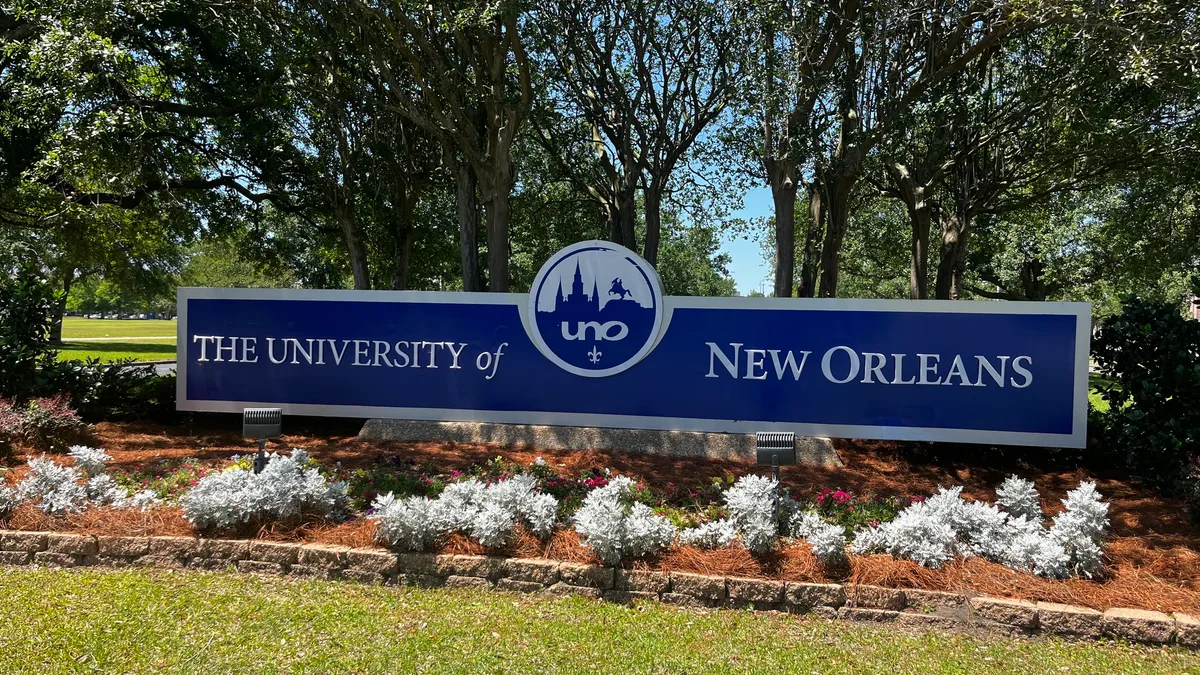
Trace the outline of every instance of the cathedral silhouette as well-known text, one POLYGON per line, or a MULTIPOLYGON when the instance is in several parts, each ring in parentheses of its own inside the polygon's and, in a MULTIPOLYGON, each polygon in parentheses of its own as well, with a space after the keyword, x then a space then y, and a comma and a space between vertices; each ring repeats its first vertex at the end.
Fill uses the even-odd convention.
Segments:
POLYGON ((593 279, 593 287, 590 297, 585 294, 580 265, 577 263, 570 293, 564 297, 562 285, 559 285, 557 301, 553 312, 565 318, 591 318, 599 316, 600 310, 600 299, 597 281, 593 279))

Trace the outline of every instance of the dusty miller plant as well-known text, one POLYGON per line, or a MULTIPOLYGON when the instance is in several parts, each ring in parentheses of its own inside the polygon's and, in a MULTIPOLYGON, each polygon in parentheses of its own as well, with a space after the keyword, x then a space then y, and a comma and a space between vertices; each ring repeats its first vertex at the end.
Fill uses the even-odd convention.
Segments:
POLYGON ((106 463, 112 459, 104 450, 81 445, 74 445, 69 448, 68 454, 75 461, 75 466, 89 478, 98 476, 104 473, 106 469, 106 463))
POLYGON ((87 493, 80 481, 84 476, 77 468, 60 466, 43 455, 28 461, 29 471, 26 477, 18 486, 18 495, 21 500, 38 501, 38 507, 48 514, 57 515, 80 512, 87 508, 87 493))
POLYGON ((773 478, 755 475, 741 476, 724 494, 724 499, 729 515, 729 519, 739 533, 743 547, 754 553, 763 553, 770 550, 780 532, 780 522, 786 523, 795 510, 795 502, 784 492, 780 490, 778 482, 773 478))
POLYGON ((486 547, 500 547, 508 542, 518 522, 524 522, 534 534, 543 538, 549 535, 557 521, 558 501, 553 496, 538 492, 536 478, 528 474, 521 474, 488 485, 474 479, 448 485, 437 499, 411 498, 400 500, 389 494, 375 499, 371 518, 377 521, 377 539, 403 550, 420 550, 440 536, 450 532, 464 532, 486 547))
POLYGON ((727 519, 719 519, 681 530, 678 536, 678 540, 681 545, 710 549, 730 547, 737 539, 738 533, 732 522, 727 519))
POLYGON ((7 517, 19 501, 18 493, 15 489, 5 486, 0 485, 0 518, 7 517))
POLYGON ((342 516, 347 502, 346 483, 327 481, 316 468, 308 466, 308 454, 296 448, 289 457, 278 454, 269 454, 268 463, 259 475, 239 467, 206 476, 180 500, 185 517, 200 529, 230 527, 254 521, 280 520, 307 514, 314 514, 338 518, 342 516))
POLYGON ((840 565, 846 562, 846 538, 844 528, 825 521, 817 514, 809 512, 796 512, 791 519, 791 529, 793 536, 805 539, 822 565, 827 567, 840 565))
MULTIPOLYGON (((858 553, 881 552, 910 559, 925 567, 938 567, 957 556, 980 556, 997 563, 1050 578, 1064 578, 1073 574, 1091 577, 1102 568, 1101 547, 1108 523, 1106 503, 1102 502, 1094 483, 1083 483, 1063 500, 1066 510, 1054 519, 1054 525, 1047 530, 1040 524, 1040 508, 1036 518, 1002 511, 994 505, 963 501, 960 488, 942 489, 930 499, 909 506, 892 521, 857 532, 851 549, 858 553)), ((1019 490, 1028 507, 1028 493, 1023 487, 1019 490)))
POLYGON ((632 498, 633 480, 623 476, 616 476, 607 485, 591 490, 574 516, 575 528, 580 535, 582 544, 594 550, 606 563, 615 565, 623 558, 652 554, 671 544, 676 534, 676 528, 666 519, 656 515, 647 505, 634 502, 632 498))
POLYGON ((420 551, 434 540, 434 532, 430 517, 430 507, 433 502, 425 497, 410 497, 398 500, 391 492, 377 497, 372 504, 372 511, 368 518, 376 522, 376 539, 404 551, 420 551))
POLYGON ((1010 475, 996 491, 997 495, 997 504, 1008 513, 1016 517, 1025 517, 1031 520, 1040 521, 1043 515, 1040 505, 1040 497, 1032 481, 1023 479, 1015 475, 1010 475))

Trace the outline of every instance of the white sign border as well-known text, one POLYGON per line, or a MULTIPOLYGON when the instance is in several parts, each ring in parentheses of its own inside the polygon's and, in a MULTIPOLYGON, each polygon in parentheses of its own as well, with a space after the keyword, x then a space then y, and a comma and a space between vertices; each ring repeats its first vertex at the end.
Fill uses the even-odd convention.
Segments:
POLYGON ((187 373, 186 346, 188 301, 194 299, 223 299, 515 305, 526 322, 527 294, 467 293, 463 292, 210 288, 179 287, 177 294, 177 359, 176 408, 180 411, 237 413, 248 407, 276 407, 290 415, 300 415, 542 425, 732 433, 752 433, 758 431, 794 431, 797 435, 903 441, 922 441, 1077 448, 1086 448, 1088 381, 1091 332, 1091 303, 1076 302, 971 301, 780 298, 728 298, 667 296, 663 297, 664 325, 675 309, 699 308, 719 309, 924 312, 970 314, 1062 315, 1076 317, 1072 433, 1064 434, 916 427, 820 424, 533 411, 490 411, 486 410, 282 403, 266 401, 219 401, 187 399, 187 373))

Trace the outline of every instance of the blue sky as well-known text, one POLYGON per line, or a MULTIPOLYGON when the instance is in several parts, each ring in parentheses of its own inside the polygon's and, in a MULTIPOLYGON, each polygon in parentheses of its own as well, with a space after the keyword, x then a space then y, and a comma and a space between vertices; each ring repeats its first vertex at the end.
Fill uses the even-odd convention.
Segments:
MULTIPOLYGON (((739 295, 747 295, 751 290, 759 289, 769 296, 773 289, 773 280, 771 268, 765 262, 758 242, 738 236, 727 234, 722 237, 723 244, 722 251, 730 254, 732 260, 729 270, 736 283, 739 295)), ((744 197, 743 209, 735 213, 735 217, 747 219, 774 215, 769 186, 761 186, 749 190, 744 197)))

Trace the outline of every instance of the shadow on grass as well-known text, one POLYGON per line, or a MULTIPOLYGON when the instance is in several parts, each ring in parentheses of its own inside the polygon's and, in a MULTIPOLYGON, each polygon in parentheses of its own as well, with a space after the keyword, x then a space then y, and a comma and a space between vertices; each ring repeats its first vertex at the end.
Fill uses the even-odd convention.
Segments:
POLYGON ((88 343, 67 341, 59 348, 60 358, 73 358, 82 359, 94 357, 106 361, 128 358, 132 358, 140 360, 172 360, 176 355, 176 347, 174 343, 164 342, 96 342, 88 343))

